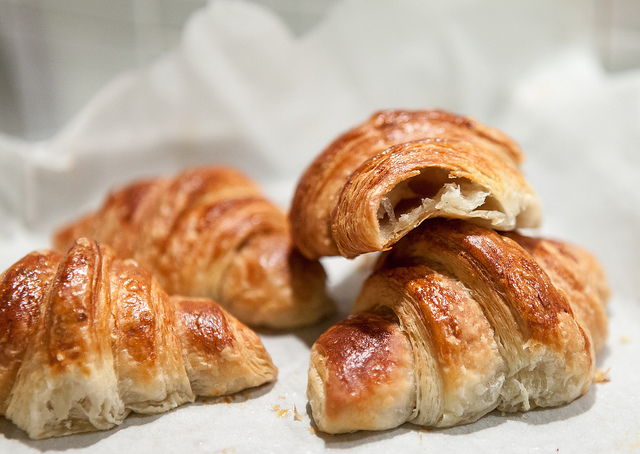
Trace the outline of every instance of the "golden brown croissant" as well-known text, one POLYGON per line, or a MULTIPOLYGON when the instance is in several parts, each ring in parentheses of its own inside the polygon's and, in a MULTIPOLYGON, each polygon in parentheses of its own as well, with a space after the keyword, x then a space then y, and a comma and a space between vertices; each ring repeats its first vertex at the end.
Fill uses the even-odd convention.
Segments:
POLYGON ((603 271, 593 256, 581 249, 562 242, 531 238, 515 233, 502 234, 461 220, 433 219, 425 222, 397 243, 380 261, 377 269, 366 282, 355 304, 355 314, 335 325, 319 338, 312 348, 308 393, 314 419, 320 430, 331 433, 393 428, 405 422, 434 427, 445 427, 474 421, 492 410, 524 411, 537 407, 557 406, 572 401, 587 391, 593 379, 595 355, 602 347, 607 334, 607 321, 604 304, 609 292, 603 271))
POLYGON ((342 135, 317 157, 301 178, 295 193, 290 214, 294 242, 309 259, 332 255, 342 255, 350 258, 366 252, 385 250, 425 219, 438 216, 443 217, 469 219, 481 225, 501 230, 537 226, 541 218, 540 201, 519 170, 523 156, 517 144, 500 132, 470 119, 439 110, 418 111, 387 111, 376 113, 367 121, 342 135))
POLYGON ((325 292, 326 275, 319 261, 305 259, 292 245, 287 217, 281 210, 265 199, 256 185, 243 175, 233 169, 221 167, 199 167, 184 171, 172 179, 161 178, 139 181, 111 193, 100 209, 56 233, 53 245, 61 252, 77 237, 88 237, 111 246, 121 258, 131 258, 152 271, 167 293, 211 298, 217 301, 243 322, 251 326, 263 326, 273 328, 289 328, 314 323, 334 309, 325 292))
POLYGON ((38 251, 25 256, 0 276, 0 412, 35 439, 110 428, 121 423, 130 411, 149 414, 159 413, 193 400, 196 395, 217 396, 260 385, 274 379, 277 371, 258 336, 211 300, 168 296, 159 286, 151 274, 132 261, 118 259, 108 247, 80 238, 64 256, 52 251, 38 251))

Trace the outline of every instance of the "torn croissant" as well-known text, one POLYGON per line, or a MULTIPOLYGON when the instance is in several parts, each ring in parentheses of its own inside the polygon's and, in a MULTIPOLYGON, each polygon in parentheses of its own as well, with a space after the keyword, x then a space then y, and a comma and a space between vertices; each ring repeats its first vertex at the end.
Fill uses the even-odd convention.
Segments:
POLYGON ((538 226, 541 219, 541 202, 519 170, 524 157, 517 144, 500 132, 471 119, 439 110, 418 111, 387 111, 376 113, 367 121, 342 135, 317 157, 301 178, 295 193, 290 214, 295 243, 308 258, 336 255, 352 258, 362 253, 385 250, 426 219, 436 217, 468 219, 480 225, 499 230, 538 226))
POLYGON ((605 306, 609 291, 603 271, 594 257, 582 249, 563 242, 527 237, 517 233, 500 234, 465 221, 434 219, 425 222, 405 237, 380 259, 377 269, 365 283, 356 301, 353 315, 335 325, 319 338, 312 348, 308 391, 313 417, 320 430, 330 433, 389 429, 406 422, 431 427, 443 427, 472 422, 494 409, 511 412, 561 405, 573 401, 588 390, 594 378, 595 354, 602 349, 607 333, 605 306))
POLYGON ((187 169, 174 178, 157 178, 135 182, 112 192, 99 209, 57 232, 54 237, 54 247, 63 252, 77 237, 88 237, 111 246, 121 258, 131 258, 151 270, 168 293, 211 298, 217 301, 247 325, 283 329, 312 324, 333 311, 333 305, 325 292, 326 275, 319 261, 307 259, 292 245, 287 217, 278 207, 266 200, 257 186, 245 176, 230 168, 210 166, 187 169))
POLYGON ((258 336, 211 300, 168 296, 147 271, 132 261, 118 259, 108 247, 86 239, 78 239, 64 256, 52 251, 36 251, 22 258, 0 276, 0 412, 35 439, 106 429, 122 423, 130 411, 147 414, 160 413, 194 400, 197 395, 216 396, 235 392, 272 381, 278 373, 258 336))

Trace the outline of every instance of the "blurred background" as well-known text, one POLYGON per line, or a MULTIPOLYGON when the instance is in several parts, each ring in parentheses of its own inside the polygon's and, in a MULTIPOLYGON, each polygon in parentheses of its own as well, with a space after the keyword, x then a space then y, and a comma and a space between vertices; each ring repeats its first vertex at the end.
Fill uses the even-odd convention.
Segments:
MULTIPOLYGON (((0 0, 0 132, 29 140, 38 140, 48 138, 60 129, 105 84, 123 71, 147 65, 178 44, 183 27, 192 13, 206 5, 206 0, 0 0)), ((316 23, 336 0, 248 0, 274 10, 289 26, 293 33, 302 34, 316 23)))
MULTIPOLYGON (((191 14, 206 5, 207 0, 0 0, 0 132, 31 141, 49 138, 74 116, 101 87, 120 73, 146 65, 171 49, 179 42, 182 29, 191 14)), ((640 65, 640 0, 583 0, 584 9, 592 18, 593 32, 604 66, 612 72, 629 70, 640 65)), ((248 0, 274 10, 288 25, 292 33, 300 35, 312 28, 337 0, 248 0)))

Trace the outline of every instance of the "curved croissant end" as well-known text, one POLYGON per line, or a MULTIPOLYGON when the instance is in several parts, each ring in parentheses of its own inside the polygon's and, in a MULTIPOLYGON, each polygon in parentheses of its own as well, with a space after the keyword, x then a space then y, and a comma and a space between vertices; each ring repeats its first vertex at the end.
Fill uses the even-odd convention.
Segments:
POLYGON ((572 401, 587 391, 593 379, 595 355, 603 346, 607 333, 605 305, 609 290, 601 267, 589 253, 566 243, 526 237, 516 233, 502 234, 462 221, 436 219, 428 221, 405 237, 381 259, 378 268, 366 282, 355 304, 355 314, 324 333, 312 348, 308 393, 314 418, 320 430, 332 433, 393 428, 405 422, 434 427, 445 427, 474 421, 494 409, 506 411, 524 411, 537 407, 557 406, 572 401))
POLYGON ((110 428, 121 423, 130 411, 149 414, 159 413, 194 400, 196 395, 216 396, 263 384, 274 379, 277 371, 258 336, 211 300, 169 297, 147 271, 132 261, 120 261, 109 248, 83 238, 73 244, 65 256, 49 251, 36 251, 24 257, 0 276, 0 328, 3 334, 0 340, 0 412, 35 439, 110 428))
POLYGON ((290 217, 294 232, 294 242, 307 257, 314 258, 331 255, 355 256, 367 252, 385 250, 425 219, 437 216, 466 219, 500 230, 537 226, 541 218, 541 203, 519 170, 523 155, 517 144, 500 132, 471 119, 439 110, 418 111, 388 111, 376 113, 367 121, 339 137, 312 163, 300 180, 293 199, 290 217))
POLYGON ((55 249, 62 251, 76 238, 86 236, 113 247, 120 257, 134 259, 153 273, 168 293, 215 299, 247 325, 283 329, 312 324, 333 311, 333 306, 325 292, 326 275, 319 261, 305 259, 292 244, 290 230, 286 216, 281 210, 264 198, 256 185, 239 172, 225 167, 200 167, 186 170, 172 179, 159 178, 136 182, 111 193, 99 210, 57 232, 54 238, 55 249))

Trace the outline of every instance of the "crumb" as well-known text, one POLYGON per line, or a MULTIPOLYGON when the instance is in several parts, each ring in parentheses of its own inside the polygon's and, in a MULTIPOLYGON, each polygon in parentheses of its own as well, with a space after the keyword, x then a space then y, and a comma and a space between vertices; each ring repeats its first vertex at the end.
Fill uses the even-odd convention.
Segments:
POLYGON ((278 396, 278 398, 282 400, 286 400, 286 397, 284 396, 278 396))
POLYGON ((303 419, 303 415, 298 412, 296 407, 294 403, 294 410, 293 408, 294 414, 294 421, 300 421, 303 419))
POLYGON ((309 428, 309 430, 310 434, 315 435, 317 433, 317 429, 313 426, 309 428))
POLYGON ((631 342, 631 339, 627 336, 622 336, 620 340, 622 344, 627 344, 631 342))
POLYGON ((273 410, 278 413, 278 416, 282 418, 283 417, 287 416, 289 414, 289 410, 287 409, 282 409, 281 410, 280 405, 272 405, 272 410, 273 410))
POLYGON ((610 370, 611 369, 607 369, 606 371, 596 368, 594 375, 594 382, 598 383, 602 383, 609 382, 610 380, 607 376, 610 370))

